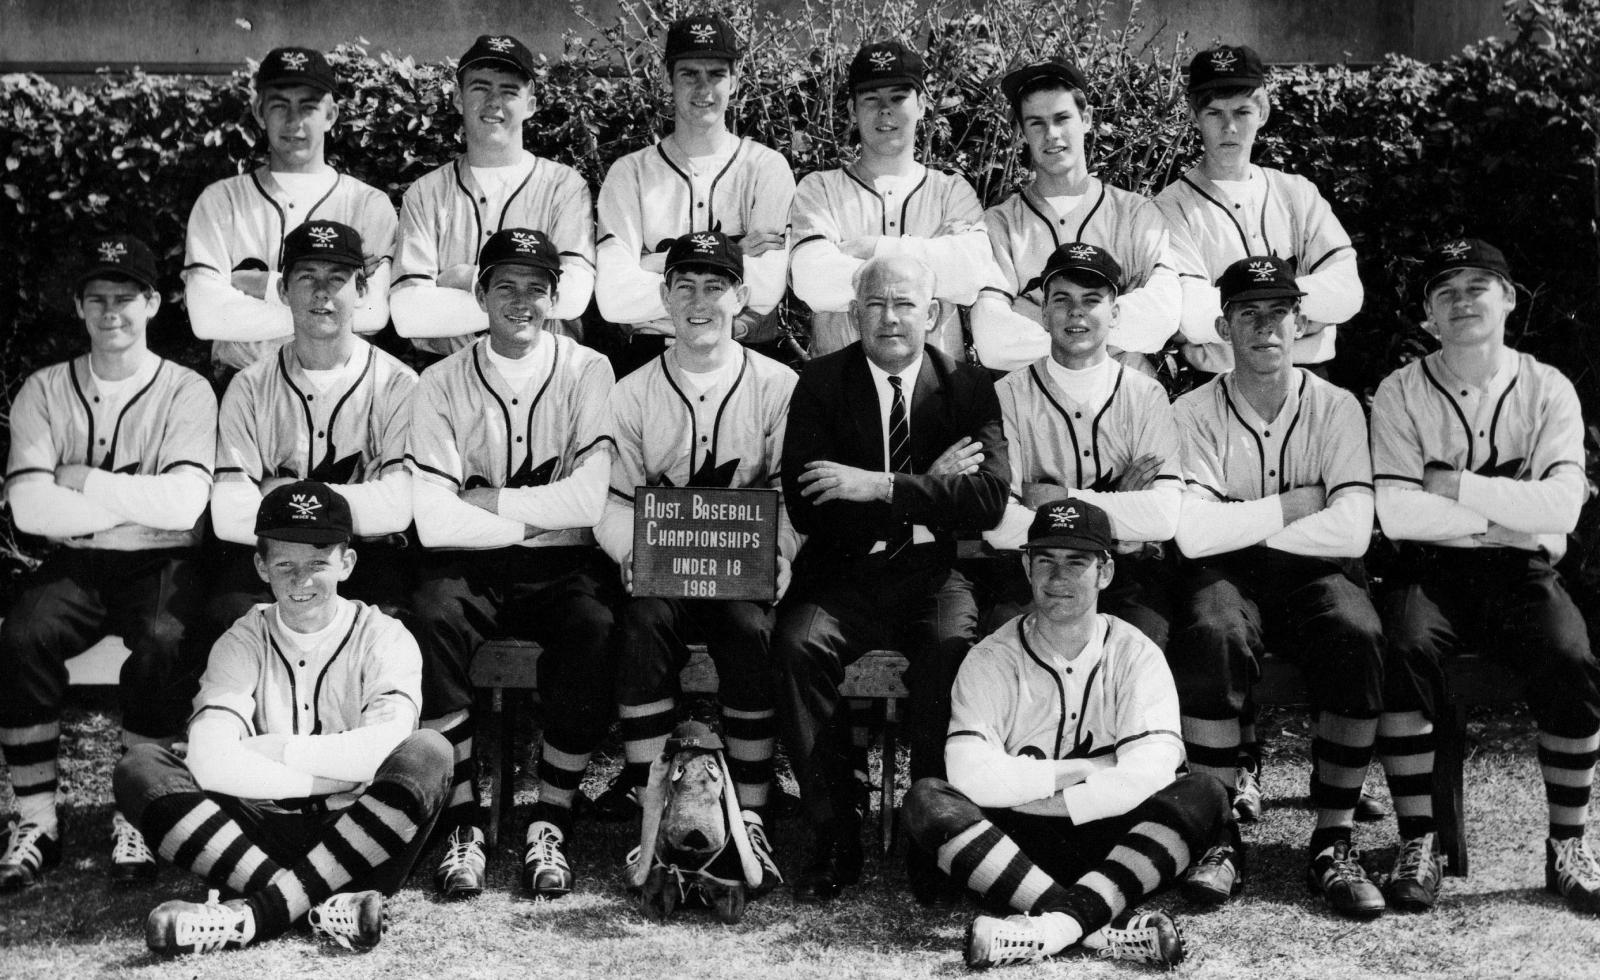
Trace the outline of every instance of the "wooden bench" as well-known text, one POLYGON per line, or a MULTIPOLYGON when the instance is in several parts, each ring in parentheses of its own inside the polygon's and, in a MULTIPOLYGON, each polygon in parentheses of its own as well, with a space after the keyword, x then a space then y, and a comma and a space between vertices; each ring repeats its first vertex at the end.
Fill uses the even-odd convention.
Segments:
MULTIPOLYGON (((498 758, 489 758, 491 815, 486 836, 491 847, 497 845, 500 822, 511 812, 514 781, 513 743, 515 719, 504 707, 505 690, 537 690, 537 661, 543 649, 533 641, 495 640, 480 645, 468 673, 474 686, 492 691, 492 713, 499 716, 498 758)), ((896 808, 894 803, 896 770, 895 731, 899 717, 898 701, 909 695, 901 679, 908 662, 899 653, 887 650, 870 651, 848 668, 839 692, 845 697, 883 701, 884 721, 879 743, 882 751, 880 821, 881 840, 886 854, 892 845, 896 808)), ((688 663, 679 674, 680 686, 684 694, 715 694, 719 688, 715 666, 703 645, 693 645, 688 663)))

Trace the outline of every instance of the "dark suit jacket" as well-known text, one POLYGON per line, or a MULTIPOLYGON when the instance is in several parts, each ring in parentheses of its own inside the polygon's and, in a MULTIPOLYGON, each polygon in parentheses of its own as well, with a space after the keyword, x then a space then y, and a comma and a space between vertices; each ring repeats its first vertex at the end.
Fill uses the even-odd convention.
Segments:
POLYGON ((885 441, 877 394, 860 341, 805 365, 791 399, 782 457, 783 496, 796 529, 808 536, 797 563, 812 568, 860 558, 899 523, 926 525, 940 541, 953 543, 956 533, 985 531, 999 522, 1008 498, 1010 469, 999 404, 988 373, 956 362, 933 347, 926 345, 909 413, 913 474, 897 474, 892 503, 836 501, 818 505, 802 495, 798 478, 807 463, 823 459, 878 472, 885 468, 885 441), (926 471, 942 452, 964 435, 982 444, 985 458, 978 471, 970 476, 928 476, 926 471))

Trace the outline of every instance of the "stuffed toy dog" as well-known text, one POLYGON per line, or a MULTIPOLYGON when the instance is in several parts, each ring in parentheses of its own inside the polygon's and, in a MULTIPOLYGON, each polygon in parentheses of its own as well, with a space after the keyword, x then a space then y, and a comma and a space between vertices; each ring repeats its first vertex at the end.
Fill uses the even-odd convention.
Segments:
POLYGON ((753 852, 727 768, 721 739, 702 722, 688 721, 676 726, 662 756, 652 764, 649 781, 642 795, 641 843, 629 870, 630 883, 641 891, 641 910, 649 917, 661 922, 679 905, 700 905, 712 908, 721 921, 732 924, 741 920, 747 900, 763 886, 763 867, 753 852))

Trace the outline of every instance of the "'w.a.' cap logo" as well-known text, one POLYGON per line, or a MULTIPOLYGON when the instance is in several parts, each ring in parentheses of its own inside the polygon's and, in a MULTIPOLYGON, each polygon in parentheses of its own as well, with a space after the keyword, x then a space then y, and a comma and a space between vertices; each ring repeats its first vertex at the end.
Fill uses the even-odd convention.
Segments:
POLYGON ((98 252, 103 262, 116 262, 127 254, 126 246, 122 242, 110 240, 99 243, 98 252))
POLYGON ((1444 255, 1451 260, 1458 260, 1465 256, 1470 250, 1470 244, 1463 240, 1450 243, 1444 246, 1441 250, 1444 255))
POLYGON ((1067 505, 1054 510, 1050 513, 1051 529, 1056 530, 1071 529, 1079 517, 1079 511, 1075 506, 1067 505))
POLYGON ((717 245, 717 240, 715 236, 707 233, 702 233, 691 236, 691 243, 696 250, 702 252, 710 252, 714 251, 717 245))
POLYGON ((509 51, 513 48, 514 42, 512 38, 496 36, 498 37, 491 37, 487 40, 486 44, 491 50, 502 53, 509 51))
POLYGON ((1086 260, 1094 257, 1097 250, 1093 246, 1086 244, 1078 244, 1068 248, 1068 254, 1071 258, 1079 260, 1086 260))
POLYGON ((537 249, 541 243, 537 235, 531 232, 514 232, 510 235, 514 245, 520 249, 531 251, 537 249))
POLYGON ((1270 282, 1275 278, 1276 268, 1273 263, 1265 261, 1250 262, 1249 271, 1253 276, 1255 282, 1270 282))
POLYGON ((294 51, 286 51, 281 54, 280 61, 283 67, 290 71, 302 71, 308 63, 308 57, 304 52, 294 51))
POLYGON ((689 31, 695 42, 701 44, 708 44, 714 39, 717 33, 716 28, 713 24, 703 22, 691 25, 689 31))
POLYGON ((323 503, 311 494, 292 494, 289 502, 289 506, 293 512, 291 516, 297 520, 315 520, 318 511, 323 507, 323 503))
POLYGON ((335 228, 325 225, 315 225, 308 229, 307 234, 314 242, 317 247, 329 247, 338 237, 338 233, 335 228))
POLYGON ((1237 64, 1238 59, 1233 50, 1222 48, 1211 53, 1212 68, 1219 72, 1231 72, 1237 64))
POLYGON ((872 53, 869 58, 873 68, 879 71, 886 71, 894 67, 898 59, 892 51, 881 50, 872 53))

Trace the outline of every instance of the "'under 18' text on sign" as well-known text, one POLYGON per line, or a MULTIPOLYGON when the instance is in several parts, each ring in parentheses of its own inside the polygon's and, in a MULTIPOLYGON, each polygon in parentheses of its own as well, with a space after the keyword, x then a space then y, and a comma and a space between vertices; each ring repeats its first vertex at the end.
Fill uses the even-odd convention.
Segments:
POLYGON ((669 598, 772 600, 775 596, 779 494, 776 490, 655 487, 636 487, 633 563, 633 595, 669 598))

